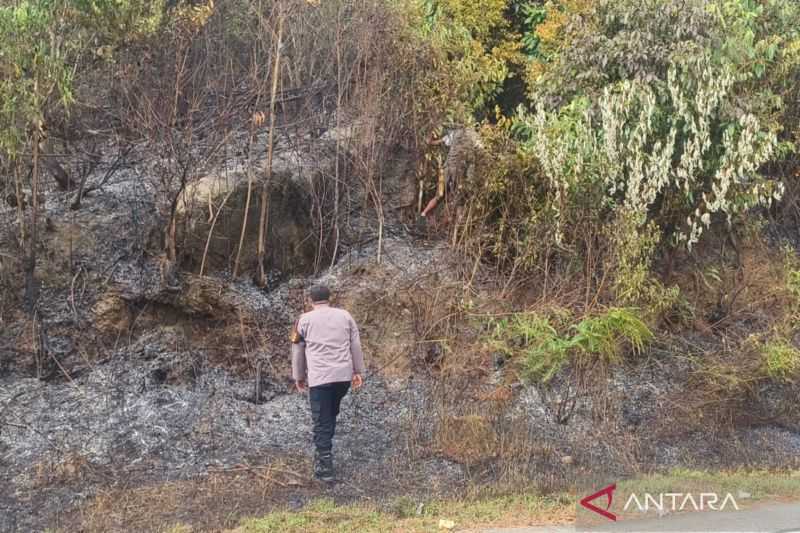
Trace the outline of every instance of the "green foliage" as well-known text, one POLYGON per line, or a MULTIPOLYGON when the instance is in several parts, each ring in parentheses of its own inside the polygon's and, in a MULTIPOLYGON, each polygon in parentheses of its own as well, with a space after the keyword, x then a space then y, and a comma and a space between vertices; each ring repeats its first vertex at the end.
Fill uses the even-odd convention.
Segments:
POLYGON ((554 315, 556 322, 555 327, 550 318, 533 313, 520 313, 495 322, 490 344, 496 350, 509 356, 521 355, 525 375, 530 380, 545 383, 550 381, 572 357, 583 365, 620 363, 625 349, 638 354, 652 339, 653 334, 646 324, 638 317, 635 309, 612 308, 601 314, 585 318, 573 326, 563 327, 568 322, 569 316, 562 313, 554 315), (564 333, 560 333, 556 328, 560 326, 564 333))
POLYGON ((512 1, 509 7, 511 18, 520 33, 524 51, 529 58, 537 57, 539 54, 539 47, 541 40, 536 31, 538 26, 545 21, 547 13, 545 6, 537 2, 533 2, 526 0, 512 1))
POLYGON ((192 533, 194 529, 190 526, 185 524, 179 523, 165 530, 165 533, 192 533))
POLYGON ((558 372, 569 359, 570 351, 575 345, 572 339, 561 337, 551 324, 549 319, 535 314, 520 313, 496 323, 491 343, 493 347, 509 356, 514 356, 520 351, 523 358, 523 366, 526 376, 533 381, 547 382, 558 372))
POLYGON ((611 249, 607 270, 613 273, 612 288, 615 299, 619 304, 639 307, 646 318, 655 321, 669 312, 683 308, 684 314, 686 305, 677 286, 667 288, 651 274, 653 256, 660 241, 660 233, 653 221, 642 224, 628 213, 621 211, 614 219, 614 224, 609 228, 611 249))
MULTIPOLYGON (((162 24, 166 8, 166 0, 72 0, 82 24, 93 36, 95 41, 114 46, 123 44, 129 40, 152 35, 162 24)), ((105 49, 101 47, 98 52, 102 56, 105 49)))
POLYGON ((762 376, 749 365, 745 364, 741 361, 729 362, 713 357, 704 357, 697 360, 696 380, 695 384, 699 394, 709 397, 715 402, 726 403, 742 400, 748 398, 758 383, 762 380, 762 376))
POLYGON ((713 23, 704 0, 596 0, 592 1, 560 0, 548 13, 548 19, 539 30, 540 37, 545 41, 549 61, 540 64, 535 76, 529 80, 534 98, 544 98, 558 102, 567 102, 577 96, 596 96, 608 85, 625 80, 647 81, 654 78, 664 79, 673 54, 687 43, 705 47, 713 23))
POLYGON ((420 0, 423 17, 424 34, 432 43, 439 56, 438 65, 439 73, 433 91, 446 94, 448 121, 461 122, 471 122, 477 117, 487 117, 503 97, 504 89, 508 81, 522 75, 525 59, 522 38, 513 28, 513 20, 507 15, 511 12, 509 0, 420 0))
POLYGON ((468 527, 473 528, 522 519, 534 523, 566 511, 573 502, 568 494, 560 493, 543 496, 532 490, 518 491, 512 496, 496 496, 440 501, 427 501, 420 513, 416 512, 416 502, 405 499, 398 504, 404 509, 401 513, 392 513, 374 504, 362 504, 338 505, 329 499, 315 500, 296 511, 276 510, 262 517, 245 519, 237 530, 246 533, 267 532, 284 533, 328 532, 351 533, 382 533, 388 531, 402 531, 406 533, 425 533, 441 530, 439 524, 442 519, 454 521, 460 528, 468 527))
POLYGON ((800 351, 789 342, 782 339, 775 339, 764 345, 761 353, 765 372, 771 378, 780 381, 793 381, 800 373, 800 351))
POLYGON ((642 307, 649 318, 684 305, 676 288, 664 288, 652 275, 652 258, 668 247, 694 248, 713 226, 740 226, 782 198, 793 175, 780 169, 794 168, 790 156, 800 130, 797 109, 800 68, 800 5, 786 0, 751 1, 747 0, 553 0, 547 3, 512 1, 506 14, 528 57, 526 68, 530 90, 517 118, 498 117, 496 125, 481 129, 488 155, 481 178, 465 183, 467 214, 459 233, 472 257, 489 257, 507 271, 532 273, 557 265, 566 276, 576 268, 594 272, 599 263, 606 269, 598 291, 619 305, 642 307))
POLYGON ((402 496, 392 501, 391 507, 393 514, 400 519, 410 518, 416 515, 417 507, 417 503, 411 498, 407 496, 402 496))
POLYGON ((580 350, 581 356, 594 360, 598 359, 606 363, 617 363, 621 361, 623 346, 638 354, 652 339, 653 335, 649 328, 637 315, 637 309, 613 308, 601 315, 584 319, 575 326, 576 333, 573 337, 573 341, 580 350))
POLYGON ((787 272, 787 287, 794 298, 795 298, 796 302, 800 302, 800 270, 794 270, 794 269, 787 272))
POLYGON ((791 245, 785 245, 783 249, 783 269, 785 273, 785 283, 786 289, 792 299, 790 306, 793 313, 797 314, 800 310, 800 259, 794 249, 791 245))
MULTIPOLYGON (((757 205, 769 205, 783 193, 782 184, 759 175, 759 169, 775 154, 777 135, 751 114, 735 112, 735 96, 731 90, 735 81, 734 73, 727 69, 715 67, 704 52, 696 50, 684 56, 675 57, 665 79, 650 82, 626 81, 608 87, 595 103, 580 97, 556 112, 539 111, 536 116, 520 115, 531 135, 526 147, 536 152, 550 181, 551 200, 558 210, 558 222, 574 218, 574 211, 618 206, 638 218, 642 225, 654 219, 665 237, 692 246, 711 223, 713 214, 723 214, 728 222, 757 205)), ((556 238, 561 239, 562 230, 559 226, 556 238)))
POLYGON ((66 2, 55 0, 21 0, 10 6, 0 6, 0 101, 0 152, 14 159, 22 148, 32 128, 42 128, 46 108, 50 102, 59 102, 65 106, 72 102, 71 81, 73 73, 70 68, 69 59, 75 48, 64 22, 68 6, 66 2))
POLYGON ((782 73, 774 71, 776 66, 788 66, 780 63, 796 63, 797 57, 790 45, 796 41, 799 35, 796 23, 800 14, 800 6, 795 2, 776 0, 761 2, 750 0, 722 0, 710 4, 709 11, 713 13, 720 28, 717 51, 720 61, 730 62, 751 78, 776 80, 782 73))
MULTIPOLYGON (((123 42, 137 32, 151 32, 159 24, 164 1, 140 0, 18 0, 0 7, 0 106, 0 152, 14 158, 28 141, 32 129, 44 130, 46 116, 58 110, 66 111, 74 100, 72 83, 82 54, 103 39, 123 42)), ((102 56, 102 47, 93 50, 102 56)))

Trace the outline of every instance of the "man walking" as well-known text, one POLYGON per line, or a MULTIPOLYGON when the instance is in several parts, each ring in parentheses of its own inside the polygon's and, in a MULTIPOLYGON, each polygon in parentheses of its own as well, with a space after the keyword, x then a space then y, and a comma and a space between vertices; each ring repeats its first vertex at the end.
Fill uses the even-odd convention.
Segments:
POLYGON ((332 450, 332 443, 341 401, 352 385, 355 390, 363 385, 364 363, 358 328, 352 316, 346 310, 334 308, 329 305, 330 291, 326 286, 314 286, 309 289, 308 293, 313 309, 300 317, 292 333, 292 371, 297 390, 303 393, 308 387, 312 415, 315 452, 314 476, 322 481, 332 481, 334 477, 332 450))

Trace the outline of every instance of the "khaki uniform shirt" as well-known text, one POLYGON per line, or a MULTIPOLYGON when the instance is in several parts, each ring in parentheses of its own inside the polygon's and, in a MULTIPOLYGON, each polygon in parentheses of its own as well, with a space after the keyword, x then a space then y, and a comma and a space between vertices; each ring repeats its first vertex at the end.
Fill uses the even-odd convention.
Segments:
POLYGON ((355 373, 363 374, 365 370, 364 360, 358 327, 350 314, 345 310, 318 304, 314 310, 301 315, 296 326, 298 337, 292 345, 292 370, 294 380, 306 380, 309 387, 335 382, 350 381, 355 373))

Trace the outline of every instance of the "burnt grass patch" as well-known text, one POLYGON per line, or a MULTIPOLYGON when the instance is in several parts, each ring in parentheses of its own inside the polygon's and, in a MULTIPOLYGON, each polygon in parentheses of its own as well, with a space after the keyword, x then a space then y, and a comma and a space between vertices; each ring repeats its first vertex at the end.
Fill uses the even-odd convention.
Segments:
MULTIPOLYGON (((616 477, 675 468, 798 468, 797 385, 729 378, 728 368, 747 369, 744 353, 720 350, 722 334, 745 338, 750 323, 765 324, 771 300, 764 281, 772 272, 747 282, 750 291, 762 295, 763 308, 728 305, 728 317, 720 324, 701 324, 696 332, 657 344, 634 361, 598 373, 592 379, 565 372, 545 386, 521 381, 514 359, 500 361, 480 343, 484 332, 461 306, 463 292, 445 246, 418 241, 399 230, 384 243, 384 264, 374 264, 375 247, 354 251, 318 278, 287 278, 266 291, 220 273, 205 278, 182 272, 164 289, 155 259, 133 254, 121 257, 97 228, 98 258, 76 277, 60 276, 42 290, 42 309, 34 322, 26 314, 4 310, 0 344, 0 480, 7 489, 0 496, 0 531, 38 531, 47 527, 70 531, 157 531, 178 522, 209 531, 236 526, 241 518, 264 513, 275 507, 299 507, 320 495, 344 503, 363 501, 390 502, 399 496, 420 502, 486 488, 498 491, 562 491, 580 477, 599 470, 616 477), (330 285, 361 324, 371 370, 365 388, 347 397, 336 439, 336 461, 341 482, 331 487, 310 482, 310 417, 305 396, 290 392, 287 330, 301 307, 302 288, 318 280, 330 285)), ((497 296, 490 287, 477 296, 475 311, 497 296)), ((718 304, 720 296, 714 295, 698 309, 718 304)))

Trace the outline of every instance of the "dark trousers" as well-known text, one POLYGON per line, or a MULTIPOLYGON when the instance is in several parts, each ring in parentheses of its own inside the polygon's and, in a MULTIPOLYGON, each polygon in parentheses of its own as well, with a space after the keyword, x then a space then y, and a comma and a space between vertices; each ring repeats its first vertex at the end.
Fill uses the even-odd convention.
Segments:
POLYGON ((332 448, 332 440, 335 434, 336 418, 339 413, 341 401, 348 391, 351 383, 347 382, 337 382, 311 387, 309 392, 313 425, 313 441, 318 452, 329 452, 332 448))

